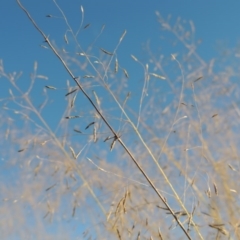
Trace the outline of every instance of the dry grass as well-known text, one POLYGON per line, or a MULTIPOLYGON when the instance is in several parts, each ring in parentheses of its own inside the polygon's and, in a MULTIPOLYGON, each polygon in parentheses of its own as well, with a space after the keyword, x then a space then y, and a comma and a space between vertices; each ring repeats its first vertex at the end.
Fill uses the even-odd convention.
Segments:
MULTIPOLYGON (((0 122, 1 140, 1 183, 0 188, 2 200, 0 207, 2 217, 0 231, 4 239, 20 238, 25 239, 214 239, 239 239, 239 170, 238 147, 239 143, 238 122, 240 111, 238 107, 239 87, 232 79, 238 77, 239 68, 232 64, 223 68, 220 61, 205 62, 197 52, 197 46, 192 37, 196 33, 192 21, 186 26, 178 19, 173 27, 156 12, 157 18, 162 28, 172 34, 177 42, 182 45, 182 52, 177 55, 159 57, 151 51, 151 46, 145 45, 150 60, 144 64, 135 56, 129 53, 135 63, 143 69, 143 80, 135 91, 130 72, 117 57, 117 51, 127 32, 123 31, 118 43, 113 51, 103 48, 96 54, 91 48, 84 50, 78 41, 78 35, 91 25, 82 25, 75 35, 63 11, 54 1, 67 25, 64 41, 68 45, 70 36, 75 42, 77 51, 72 55, 58 49, 36 25, 46 42, 44 46, 52 49, 72 78, 64 87, 45 84, 47 77, 38 72, 38 63, 34 65, 27 90, 22 90, 20 74, 6 72, 1 61, 0 76, 9 82, 9 95, 1 100, 2 105, 0 122), (48 113, 61 106, 62 112, 48 116, 48 113), (50 117, 59 122, 52 123, 50 117), (34 99, 37 93, 39 100, 34 99)), ((99 34, 105 34, 103 26, 99 34)))

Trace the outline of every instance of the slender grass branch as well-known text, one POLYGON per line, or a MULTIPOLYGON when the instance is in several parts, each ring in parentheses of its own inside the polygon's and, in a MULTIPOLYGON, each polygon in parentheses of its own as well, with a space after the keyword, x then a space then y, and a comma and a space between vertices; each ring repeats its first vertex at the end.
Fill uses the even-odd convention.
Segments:
MULTIPOLYGON (((37 30, 43 37, 45 41, 49 46, 54 53, 61 62, 66 70, 84 95, 88 100, 110 130, 113 134, 116 139, 122 146, 132 160, 139 170, 143 175, 152 188, 164 204, 170 213, 176 221, 188 239, 192 239, 189 234, 179 219, 165 199, 156 187, 152 181, 140 165, 131 152, 127 147, 101 112, 86 92, 83 87, 79 82, 77 77, 73 75, 72 72, 63 59, 51 43, 48 37, 44 33, 38 26, 33 19, 29 13, 22 5, 19 0, 17 0, 20 7, 26 14, 31 22, 37 30)), ((181 200, 176 192, 174 188, 168 179, 164 171, 160 166, 149 148, 138 131, 135 125, 131 121, 111 90, 106 86, 121 110, 128 119, 134 129, 139 137, 141 141, 158 167, 168 184, 171 188, 178 201, 185 211, 185 208, 181 200)), ((200 233, 195 224, 193 224, 196 231, 201 239, 203 239, 200 233)), ((39 117, 46 125, 45 125, 51 133, 51 129, 47 125, 44 120, 40 115, 39 117)), ((60 144, 60 142, 56 139, 56 142, 60 144)), ((53 133, 53 137, 56 138, 55 136, 53 133)))

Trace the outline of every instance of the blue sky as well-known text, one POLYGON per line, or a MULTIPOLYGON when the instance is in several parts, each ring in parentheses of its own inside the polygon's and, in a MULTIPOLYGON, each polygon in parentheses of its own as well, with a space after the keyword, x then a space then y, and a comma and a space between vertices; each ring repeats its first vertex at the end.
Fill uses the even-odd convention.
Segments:
MULTIPOLYGON (((196 31, 194 38, 202 41, 198 48, 199 55, 207 62, 211 59, 217 57, 219 45, 227 48, 233 48, 239 43, 240 1, 204 0, 200 1, 180 0, 169 1, 163 0, 140 0, 136 1, 118 0, 83 0, 69 1, 59 0, 58 3, 64 11, 71 26, 76 32, 81 22, 81 13, 80 6, 84 7, 84 20, 83 25, 92 24, 87 28, 79 33, 79 41, 84 49, 96 38, 105 23, 105 29, 94 45, 93 52, 100 55, 99 49, 103 48, 112 52, 116 46, 123 31, 128 31, 117 52, 118 57, 123 67, 127 69, 129 74, 132 88, 137 87, 142 75, 141 69, 130 57, 131 53, 146 64, 149 59, 145 45, 149 42, 152 52, 169 57, 176 50, 164 40, 174 38, 161 28, 156 16, 156 10, 165 18, 171 15, 171 23, 174 24, 178 17, 189 22, 190 20, 194 23, 196 31)), ((33 91, 32 100, 37 105, 41 103, 42 90, 46 84, 58 87, 64 95, 66 91, 66 80, 68 79, 74 84, 54 54, 40 46, 44 41, 14 0, 1 0, 0 5, 0 27, 1 31, 0 44, 0 57, 3 61, 6 72, 23 71, 23 75, 20 81, 23 90, 29 86, 29 76, 33 69, 34 61, 38 61, 38 74, 49 76, 49 81, 36 82, 36 87, 33 91)), ((70 37, 68 46, 64 41, 64 35, 66 31, 66 26, 52 0, 22 0, 21 2, 41 28, 60 49, 64 48, 68 51, 75 52, 75 46, 70 37), (56 17, 46 18, 47 13, 56 17)), ((61 104, 55 105, 50 104, 44 114, 45 119, 53 130, 62 114, 63 109, 61 104)), ((10 85, 5 79, 1 78, 0 99, 8 97, 10 85)), ((51 92, 51 100, 59 97, 56 92, 51 92)))
MULTIPOLYGON (((62 1, 58 1, 59 5, 63 8, 70 20, 71 24, 77 27, 80 20, 80 4, 85 8, 85 23, 91 23, 91 28, 87 29, 93 37, 97 33, 102 24, 106 24, 106 30, 103 35, 104 41, 108 44, 117 40, 125 28, 129 32, 123 44, 128 46, 133 54, 138 55, 141 51, 142 44, 149 40, 160 45, 159 37, 160 33, 155 13, 156 9, 165 17, 171 14, 174 22, 178 16, 186 20, 192 20, 196 28, 196 38, 201 38, 203 41, 199 49, 201 55, 207 58, 212 58, 214 54, 214 49, 218 40, 224 41, 231 46, 237 43, 239 35, 239 29, 238 25, 240 18, 238 11, 240 3, 236 1, 189 1, 185 0, 181 1, 156 1, 158 0, 146 1, 141 0, 133 2, 119 0, 113 1, 71 1, 71 4, 62 1)), ((41 37, 35 30, 14 0, 4 0, 0 2, 1 19, 0 26, 3 34, 0 40, 1 48, 1 58, 4 59, 5 65, 8 69, 17 70, 23 70, 28 68, 34 60, 39 60, 44 57, 43 49, 37 47, 41 42, 41 37), (35 54, 30 54, 33 50, 35 54), (24 58, 24 61, 20 61, 24 58)), ((52 2, 53 1, 35 1, 23 0, 22 4, 26 7, 37 22, 50 36, 60 32, 63 24, 59 21, 59 28, 52 29, 50 21, 55 21, 58 19, 46 19, 45 14, 60 15, 52 2)))
MULTIPOLYGON (((220 43, 227 48, 232 48, 239 42, 239 28, 240 16, 238 13, 240 3, 237 1, 156 1, 158 0, 147 1, 142 0, 133 2, 123 0, 109 1, 89 1, 71 1, 71 3, 64 1, 58 1, 59 5, 64 11, 72 28, 76 31, 80 25, 81 19, 80 5, 84 7, 84 19, 83 26, 90 23, 90 27, 80 33, 79 37, 81 45, 85 48, 93 41, 98 34, 103 24, 105 24, 104 31, 95 44, 94 50, 99 52, 99 48, 104 48, 110 51, 114 49, 123 31, 127 29, 127 33, 118 50, 118 56, 121 61, 123 66, 128 70, 130 75, 137 81, 142 75, 141 69, 135 63, 129 55, 132 54, 145 63, 148 59, 145 44, 149 41, 151 50, 158 55, 163 54, 168 57, 176 50, 162 40, 163 37, 173 39, 175 37, 167 35, 166 31, 161 31, 155 12, 158 11, 165 18, 171 14, 171 21, 172 25, 178 17, 189 22, 190 20, 194 23, 196 31, 195 38, 196 41, 201 40, 202 42, 198 47, 198 53, 206 61, 218 56, 217 50, 220 43)), ((51 85, 60 84, 64 88, 66 80, 70 78, 63 69, 61 65, 54 55, 47 50, 40 47, 43 42, 41 36, 34 28, 16 2, 12 0, 3 0, 0 4, 0 11, 1 15, 0 28, 2 32, 2 36, 0 39, 1 53, 0 58, 3 59, 6 72, 22 71, 25 77, 29 75, 33 68, 34 61, 38 61, 38 73, 49 77, 47 84, 51 85)), ((59 18, 46 18, 47 13, 59 17, 61 16, 58 10, 52 1, 33 1, 23 0, 22 3, 28 10, 34 19, 44 31, 55 42, 59 48, 74 49, 74 45, 72 40, 67 47, 64 41, 64 35, 66 32, 66 24, 59 18)), ((7 96, 9 87, 6 81, 3 81, 0 93, 3 96, 7 96)), ((23 89, 29 85, 24 80, 22 84, 23 89)))

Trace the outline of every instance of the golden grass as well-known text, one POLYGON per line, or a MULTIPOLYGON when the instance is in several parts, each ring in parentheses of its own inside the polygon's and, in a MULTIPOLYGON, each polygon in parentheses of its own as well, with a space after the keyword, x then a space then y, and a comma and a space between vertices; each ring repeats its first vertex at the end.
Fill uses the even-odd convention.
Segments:
POLYGON ((157 18, 163 28, 173 34, 186 51, 182 54, 157 58, 148 45, 149 62, 143 64, 138 58, 129 53, 132 58, 143 70, 143 81, 137 89, 132 88, 131 69, 125 69, 117 56, 117 51, 127 32, 124 31, 113 51, 100 47, 99 56, 91 52, 91 48, 83 50, 77 39, 82 30, 92 26, 84 23, 84 8, 81 6, 82 18, 81 25, 75 34, 62 9, 55 3, 67 25, 67 29, 63 39, 67 45, 70 39, 76 41, 77 57, 63 52, 56 47, 38 26, 21 4, 17 1, 35 27, 42 35, 48 48, 52 50, 72 79, 71 83, 67 81, 64 95, 59 86, 45 85, 47 77, 38 73, 38 66, 35 62, 27 91, 23 91, 17 80, 20 76, 5 71, 2 60, 0 67, 0 76, 10 83, 9 97, 1 99, 2 104, 0 124, 2 153, 1 182, 0 188, 2 199, 0 209, 2 217, 0 230, 5 239, 17 236, 24 239, 187 239, 239 239, 239 199, 238 119, 240 115, 238 105, 239 87, 230 79, 237 76, 237 70, 230 66, 214 72, 215 61, 207 63, 198 55, 195 43, 190 41, 195 32, 194 24, 189 21, 189 29, 185 30, 180 21, 173 27, 156 12, 157 18), (54 104, 62 105, 62 115, 56 125, 50 126, 51 122, 45 112, 53 111, 54 104), (35 103, 32 94, 33 90, 43 93, 40 106, 35 103), (36 82, 38 78, 45 84, 40 89, 36 82), (57 100, 52 104, 54 92, 57 100))

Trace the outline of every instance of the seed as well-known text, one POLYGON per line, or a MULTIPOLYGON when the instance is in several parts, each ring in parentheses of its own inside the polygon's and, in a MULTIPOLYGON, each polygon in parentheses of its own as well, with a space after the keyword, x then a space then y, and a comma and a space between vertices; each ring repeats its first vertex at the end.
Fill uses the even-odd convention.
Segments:
POLYGON ((98 97, 95 91, 93 89, 93 93, 96 100, 98 106, 100 106, 100 102, 98 97))
POLYGON ((213 183, 215 194, 218 195, 218 191, 217 187, 215 183, 213 183))
POLYGON ((71 151, 73 158, 76 159, 77 158, 74 150, 72 147, 69 147, 71 151))
POLYGON ((96 142, 97 142, 97 138, 96 127, 94 125, 93 132, 93 141, 96 142))
POLYGON ((115 67, 114 72, 117 73, 118 71, 118 61, 116 57, 115 62, 115 67))
POLYGON ((155 73, 149 73, 149 75, 150 75, 157 78, 164 80, 167 79, 163 76, 159 75, 155 73))
POLYGON ((88 28, 91 24, 88 24, 84 26, 84 29, 88 28))
POLYGON ((129 78, 129 76, 126 70, 127 69, 122 69, 124 73, 124 75, 127 77, 125 78, 129 78))
POLYGON ((85 130, 89 128, 89 127, 95 123, 96 122, 92 122, 86 126, 85 130))
POLYGON ((73 93, 79 89, 75 89, 71 91, 66 94, 65 96, 67 96, 73 93))
POLYGON ((83 78, 94 78, 94 76, 90 75, 87 75, 83 76, 83 78))
POLYGON ((196 82, 203 78, 202 76, 200 77, 193 81, 196 82))
POLYGON ((66 33, 64 36, 64 41, 65 39, 66 44, 68 44, 68 41, 66 33))
POLYGON ((122 41, 125 36, 127 32, 125 29, 120 39, 120 43, 122 41))
POLYGON ((138 61, 138 59, 133 55, 130 56, 132 57, 134 61, 138 61))
POLYGON ((51 189, 56 186, 56 182, 55 184, 47 188, 45 191, 49 191, 51 189))
POLYGON ((109 52, 102 48, 100 48, 101 51, 108 55, 113 55, 113 53, 109 52))
POLYGON ((52 86, 44 86, 49 89, 56 90, 56 88, 52 86))
POLYGON ((73 130, 78 133, 83 133, 79 130, 75 129, 73 130))
POLYGON ((75 101, 77 94, 76 94, 71 101, 71 109, 74 105, 75 101))
POLYGON ((110 151, 112 151, 115 145, 117 138, 115 136, 114 139, 112 142, 110 147, 110 151))
POLYGON ((80 116, 67 116, 64 118, 69 119, 80 118, 80 116))

